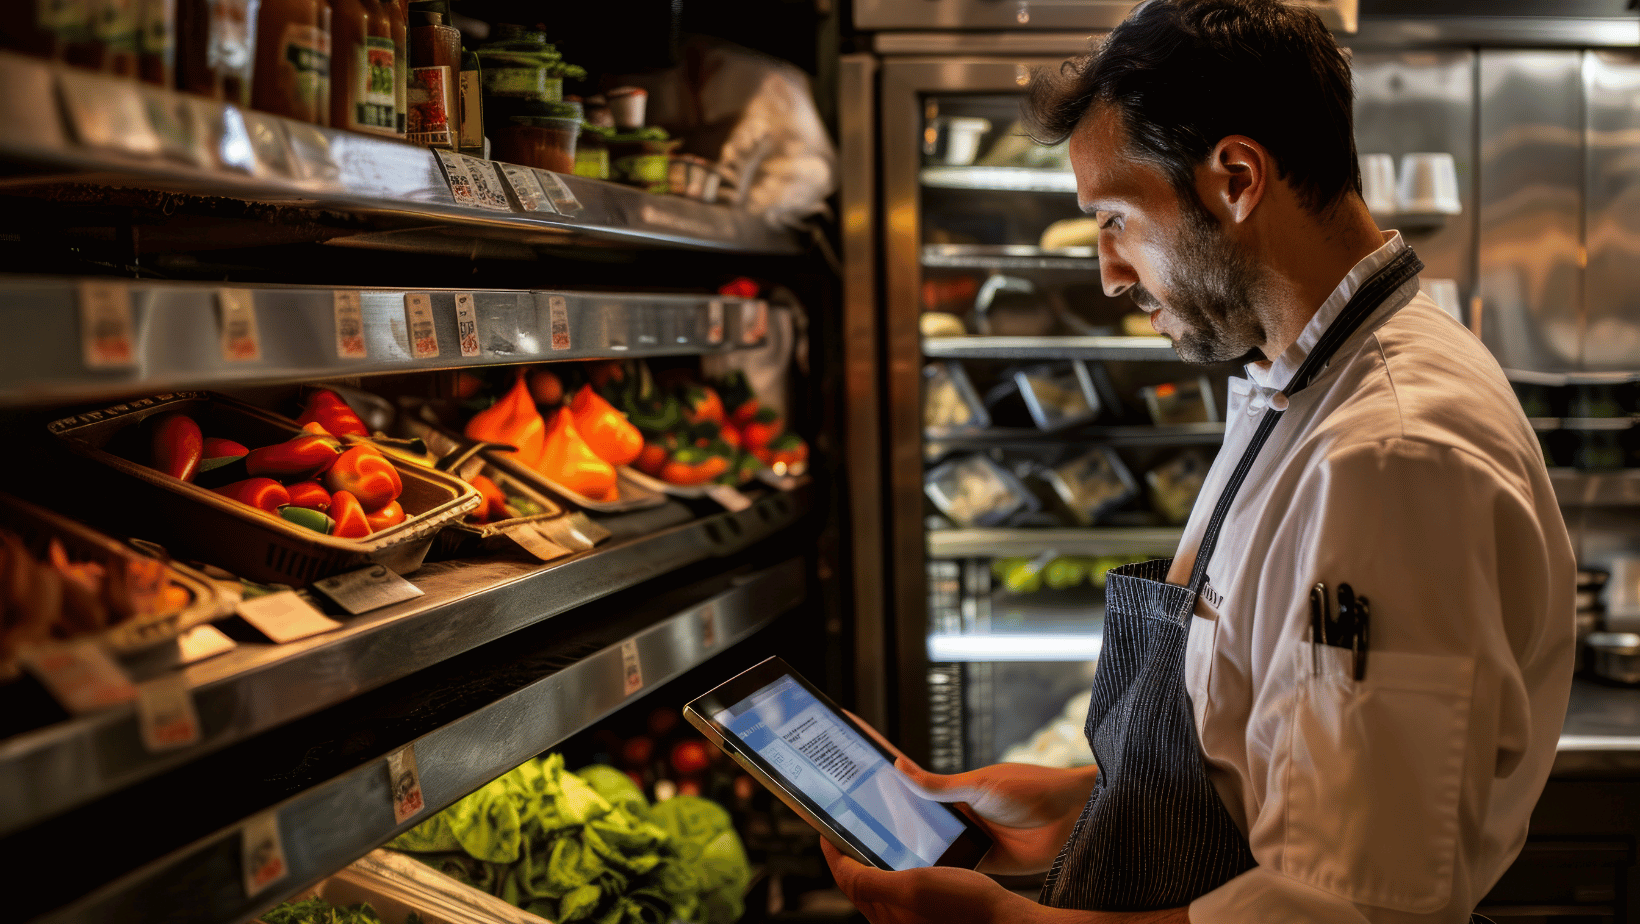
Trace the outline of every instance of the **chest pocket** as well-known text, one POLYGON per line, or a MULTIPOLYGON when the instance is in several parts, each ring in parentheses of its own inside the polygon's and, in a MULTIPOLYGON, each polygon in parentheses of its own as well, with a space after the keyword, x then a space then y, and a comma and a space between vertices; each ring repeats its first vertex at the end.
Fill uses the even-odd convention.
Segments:
POLYGON ((1285 747, 1279 748, 1273 770, 1285 789, 1285 838, 1280 867, 1285 874, 1354 902, 1409 912, 1432 912, 1449 902, 1459 828, 1458 811, 1476 662, 1469 657, 1373 652, 1365 681, 1354 681, 1348 651, 1323 646, 1319 672, 1312 669, 1310 644, 1299 646, 1298 677, 1285 747))

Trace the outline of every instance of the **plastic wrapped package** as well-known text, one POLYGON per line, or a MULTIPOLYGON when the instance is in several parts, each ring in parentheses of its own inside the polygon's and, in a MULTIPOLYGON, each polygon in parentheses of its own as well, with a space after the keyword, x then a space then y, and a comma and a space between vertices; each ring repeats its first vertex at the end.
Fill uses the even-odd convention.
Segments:
POLYGON ((1197 379, 1144 387, 1139 390, 1154 423, 1158 425, 1174 425, 1217 422, 1219 417, 1211 384, 1204 376, 1197 379))
POLYGON ((1099 414, 1100 404, 1087 368, 1080 360, 1067 363, 1044 365, 1018 371, 1014 375, 1015 382, 1035 423, 1040 429, 1050 431, 1094 420, 1099 414))
POLYGON ((1038 476, 1046 481, 1081 526, 1093 526, 1109 513, 1127 504, 1138 496, 1138 484, 1114 451, 1107 447, 1098 447, 1050 468, 1043 468, 1038 476))
POLYGON ((959 363, 936 362, 924 367, 924 428, 936 435, 957 431, 984 429, 990 426, 988 414, 959 363))
POLYGON ((1034 496, 1027 491, 1016 476, 986 456, 974 455, 949 461, 928 471, 925 476, 925 492, 943 514, 961 527, 984 527, 1000 525, 1021 511, 1035 511, 1039 506, 1034 496))
POLYGON ((1084 731, 1092 692, 1083 692, 1072 696, 1061 713, 1030 736, 1028 740, 1009 748, 1001 757, 1001 762, 1012 762, 1064 768, 1085 766, 1094 762, 1084 731))
POLYGON ((1166 463, 1147 472, 1145 477, 1152 507, 1171 524, 1181 525, 1188 519, 1210 467, 1210 460, 1198 450, 1189 450, 1166 463))

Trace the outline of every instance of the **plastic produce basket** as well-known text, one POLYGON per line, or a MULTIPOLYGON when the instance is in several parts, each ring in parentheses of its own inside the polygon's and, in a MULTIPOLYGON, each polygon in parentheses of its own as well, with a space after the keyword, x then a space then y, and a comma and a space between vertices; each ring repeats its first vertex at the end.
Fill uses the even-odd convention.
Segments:
POLYGON ((286 440, 302 431, 293 421, 218 394, 187 392, 148 398, 53 422, 47 426, 71 463, 83 476, 83 493, 96 499, 104 519, 127 534, 160 542, 175 556, 209 562, 250 580, 301 586, 324 577, 374 563, 405 574, 419 567, 440 530, 482 502, 478 492, 455 477, 389 456, 403 483, 404 522, 359 540, 327 536, 268 515, 202 487, 173 478, 136 461, 147 455, 137 426, 148 417, 174 411, 190 415, 207 436, 228 438, 254 448, 286 440))

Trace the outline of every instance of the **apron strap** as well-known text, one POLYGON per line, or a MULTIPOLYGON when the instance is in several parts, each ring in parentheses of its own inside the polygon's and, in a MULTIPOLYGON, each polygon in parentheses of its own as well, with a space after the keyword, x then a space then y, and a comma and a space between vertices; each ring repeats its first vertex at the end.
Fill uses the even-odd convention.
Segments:
MULTIPOLYGON (((1321 373, 1336 351, 1389 296, 1423 270, 1424 264, 1409 246, 1365 281, 1324 332, 1288 383, 1284 393, 1291 397, 1312 383, 1321 373)), ((1206 580, 1207 568, 1229 510, 1256 458, 1283 415, 1283 411, 1270 407, 1265 412, 1253 437, 1232 473, 1217 503, 1199 548, 1188 586, 1190 593, 1186 607, 1192 607, 1206 580)), ((1182 623, 1190 614, 1181 611, 1178 619, 1182 623)))

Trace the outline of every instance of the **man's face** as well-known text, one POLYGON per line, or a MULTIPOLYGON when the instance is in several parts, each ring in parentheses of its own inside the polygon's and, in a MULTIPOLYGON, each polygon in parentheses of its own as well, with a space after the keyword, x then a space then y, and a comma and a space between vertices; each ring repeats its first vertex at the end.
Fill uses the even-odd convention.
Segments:
POLYGON ((1098 219, 1100 271, 1105 292, 1112 297, 1126 291, 1139 307, 1149 313, 1153 328, 1171 339, 1182 360, 1197 363, 1223 362, 1243 357, 1266 342, 1266 334, 1257 312, 1259 281, 1254 262, 1197 203, 1184 203, 1161 168, 1126 154, 1126 134, 1118 114, 1108 106, 1100 106, 1075 130, 1068 147, 1082 209, 1098 219))

